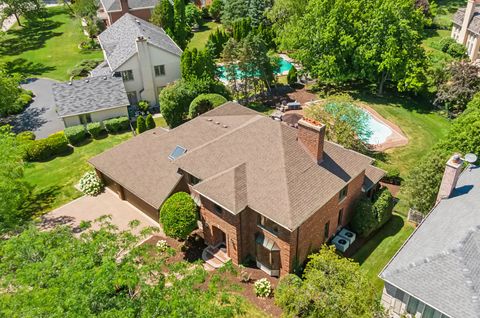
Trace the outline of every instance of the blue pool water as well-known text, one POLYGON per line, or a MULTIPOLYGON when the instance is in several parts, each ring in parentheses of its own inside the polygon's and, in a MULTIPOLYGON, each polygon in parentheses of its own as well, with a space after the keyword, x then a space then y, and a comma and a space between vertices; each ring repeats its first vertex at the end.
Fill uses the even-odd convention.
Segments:
POLYGON ((367 111, 364 112, 366 112, 368 116, 368 120, 367 124, 373 134, 363 141, 371 145, 376 145, 384 143, 387 139, 393 132, 391 128, 379 121, 367 111))
MULTIPOLYGON (((274 73, 278 74, 284 74, 288 72, 292 67, 291 63, 282 58, 281 57, 279 64, 279 71, 274 73)), ((219 76, 221 80, 226 80, 227 78, 227 74, 226 74, 224 66, 221 66, 217 68, 221 76, 219 76)), ((242 78, 243 77, 243 73, 237 69, 236 74, 238 78, 242 78)))

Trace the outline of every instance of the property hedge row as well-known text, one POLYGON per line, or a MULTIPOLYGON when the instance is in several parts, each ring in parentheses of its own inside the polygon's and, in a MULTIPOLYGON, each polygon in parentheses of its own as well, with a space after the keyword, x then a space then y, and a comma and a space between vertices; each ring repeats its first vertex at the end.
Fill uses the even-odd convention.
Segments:
POLYGON ((78 144, 86 139, 88 135, 86 130, 84 126, 82 125, 79 125, 75 126, 69 127, 64 130, 65 134, 66 137, 70 144, 74 145, 78 145, 78 144))
POLYGON ((58 132, 53 134, 46 138, 37 140, 32 140, 24 139, 25 143, 25 153, 24 158, 28 161, 43 161, 68 152, 71 149, 65 136, 64 132, 58 132))
POLYGON ((125 131, 129 129, 130 128, 129 121, 128 117, 117 117, 119 118, 115 118, 103 121, 103 123, 108 133, 117 133, 125 131))
POLYGON ((393 196, 385 187, 376 195, 373 202, 368 198, 364 198, 358 201, 355 209, 355 213, 351 222, 352 229, 358 234, 363 237, 368 237, 373 232, 387 222, 391 218, 393 207, 393 196))
POLYGON ((78 125, 66 128, 64 131, 66 137, 68 141, 71 145, 78 145, 83 141, 90 137, 95 138, 95 139, 100 137, 104 134, 105 129, 110 133, 116 133, 123 132, 129 129, 129 119, 126 117, 120 117, 103 121, 103 125, 101 122, 95 122, 87 124, 86 127, 83 125, 78 125))

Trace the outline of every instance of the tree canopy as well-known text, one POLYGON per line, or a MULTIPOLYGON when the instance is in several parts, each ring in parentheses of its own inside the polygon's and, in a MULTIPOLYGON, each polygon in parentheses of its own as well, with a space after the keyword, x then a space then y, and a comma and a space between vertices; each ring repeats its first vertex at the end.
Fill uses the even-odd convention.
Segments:
POLYGON ((150 21, 154 24, 158 26, 162 27, 167 34, 172 37, 175 29, 174 14, 174 10, 172 5, 169 0, 161 0, 154 8, 150 21))
POLYGON ((22 92, 19 85, 21 78, 18 74, 9 74, 4 70, 0 68, 0 116, 4 116, 12 112, 12 108, 14 108, 14 104, 16 103, 18 98, 22 92))
POLYGON ((275 292, 275 301, 283 310, 287 317, 317 317, 334 318, 339 317, 354 318, 361 318, 384 317, 383 310, 379 302, 375 291, 370 284, 367 278, 360 270, 359 265, 351 260, 338 255, 333 246, 323 246, 318 253, 310 255, 303 276, 303 281, 293 274, 282 277, 275 292))

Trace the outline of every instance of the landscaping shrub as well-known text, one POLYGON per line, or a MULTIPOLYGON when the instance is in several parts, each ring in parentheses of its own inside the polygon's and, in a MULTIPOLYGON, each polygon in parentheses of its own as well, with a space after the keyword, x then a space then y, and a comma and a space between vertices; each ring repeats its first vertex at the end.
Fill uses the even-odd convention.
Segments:
POLYGON ((160 211, 160 223, 162 224, 165 234, 171 237, 181 239, 186 239, 191 232, 197 227, 197 207, 195 203, 188 193, 183 192, 179 192, 174 194, 165 201, 160 211))
POLYGON ((87 132, 87 131, 83 125, 75 125, 77 126, 68 127, 64 130, 65 134, 66 137, 70 144, 75 145, 76 145, 83 141, 88 137, 87 132))
POLYGON ((91 136, 93 138, 98 138, 103 134, 104 130, 101 123, 97 122, 95 122, 87 124, 87 128, 86 126, 88 132, 91 136))
POLYGON ((140 134, 147 130, 145 120, 142 115, 137 117, 136 126, 136 130, 138 134, 140 134))
POLYGON ((298 77, 296 68, 292 64, 292 66, 287 75, 287 81, 290 86, 292 86, 297 83, 297 81, 298 77))
POLYGON ((387 222, 391 217, 393 206, 393 197, 388 189, 384 188, 376 195, 373 204, 369 198, 363 198, 357 202, 355 209, 355 213, 351 222, 352 229, 359 235, 363 237, 366 237, 387 222))
POLYGON ((91 171, 86 173, 85 173, 79 182, 79 187, 82 192, 82 193, 87 194, 85 195, 95 196, 99 194, 103 191, 104 187, 103 183, 101 181, 95 171, 91 171))
POLYGON ((16 138, 21 141, 34 140, 36 139, 36 135, 33 132, 29 131, 25 131, 23 132, 19 132, 21 133, 17 134, 16 138))
POLYGON ((149 108, 150 108, 150 104, 149 102, 145 100, 142 100, 138 102, 138 106, 139 108, 144 114, 147 113, 149 108))
POLYGON ((198 116, 210 110, 227 102, 227 99, 221 95, 217 94, 201 94, 195 98, 190 104, 189 109, 189 118, 193 118, 198 116))
POLYGON ((105 120, 104 123, 106 130, 110 133, 117 133, 125 131, 130 127, 129 123, 129 119, 126 117, 117 117, 119 118, 108 119, 110 120, 105 120))
POLYGON ((269 297, 272 291, 271 283, 265 278, 261 278, 254 283, 254 290, 257 297, 269 297))
POLYGON ((290 310, 288 310, 290 306, 295 306, 295 304, 290 300, 294 299, 299 290, 302 285, 302 281, 301 278, 294 274, 289 274, 282 277, 279 281, 277 286, 275 290, 275 303, 282 308, 287 308, 287 311, 294 311, 293 308, 290 310))
POLYGON ((156 126, 155 122, 152 115, 150 114, 148 115, 147 116, 145 121, 146 127, 146 129, 149 130, 155 128, 156 126))
POLYGON ((465 46, 461 44, 455 42, 455 43, 450 44, 446 52, 447 53, 453 57, 458 59, 463 58, 467 56, 467 50, 465 46))
POLYGON ((52 158, 57 155, 65 153, 70 149, 66 138, 64 132, 60 132, 53 134, 46 138, 33 141, 28 143, 26 147, 25 158, 28 161, 39 161, 46 160, 52 158))
POLYGON ((99 65, 102 61, 102 59, 92 59, 90 60, 83 60, 77 64, 72 69, 68 71, 68 75, 72 78, 85 77, 89 75, 89 72, 99 65))
POLYGON ((385 168, 385 169, 387 173, 382 180, 385 182, 396 185, 398 185, 401 183, 400 172, 398 168, 397 167, 389 166, 385 168))
POLYGON ((82 51, 90 51, 99 50, 101 47, 99 43, 97 43, 94 39, 90 39, 86 41, 82 41, 79 46, 82 51))
POLYGON ((439 41, 436 43, 431 46, 433 46, 438 49, 446 53, 450 46, 451 45, 456 43, 457 42, 453 39, 449 37, 444 37, 446 38, 443 38, 439 41))

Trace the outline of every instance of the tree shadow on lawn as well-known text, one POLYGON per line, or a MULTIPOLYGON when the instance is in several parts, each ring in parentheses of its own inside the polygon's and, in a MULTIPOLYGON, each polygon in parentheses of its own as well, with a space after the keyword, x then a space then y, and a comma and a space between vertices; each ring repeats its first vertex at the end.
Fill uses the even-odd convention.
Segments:
POLYGON ((35 187, 31 187, 29 196, 26 198, 25 202, 21 208, 23 216, 28 219, 36 215, 44 214, 42 213, 51 209, 54 202, 58 195, 60 191, 60 186, 53 186, 43 189, 39 189, 35 187))
POLYGON ((17 73, 22 75, 25 77, 36 76, 41 75, 47 72, 50 72, 56 70, 56 67, 51 66, 47 66, 41 63, 33 62, 28 60, 24 58, 16 58, 16 59, 9 61, 5 63, 5 70, 10 74, 17 73))
POLYGON ((376 232, 363 242, 363 246, 353 255, 351 257, 357 262, 361 265, 376 249, 380 245, 382 241, 389 237, 394 236, 399 232, 400 232, 404 225, 404 219, 400 216, 394 214, 388 222, 376 232))
POLYGON ((60 36, 64 33, 52 31, 64 24, 58 21, 44 20, 39 23, 28 23, 23 28, 10 30, 7 32, 8 36, 0 44, 0 55, 9 56, 13 56, 18 55, 26 51, 35 50, 44 47, 46 41, 54 37, 60 36))

